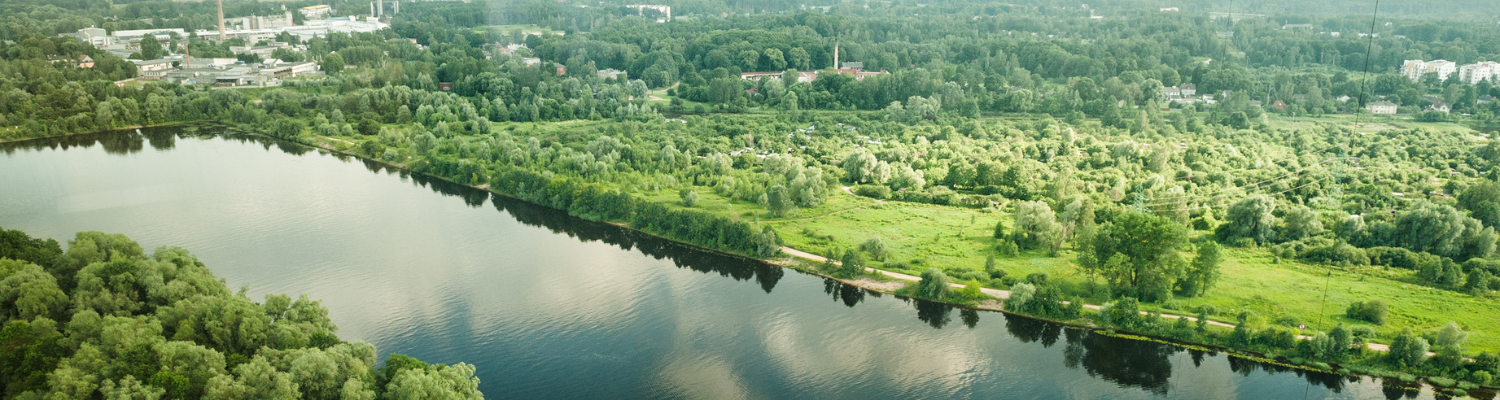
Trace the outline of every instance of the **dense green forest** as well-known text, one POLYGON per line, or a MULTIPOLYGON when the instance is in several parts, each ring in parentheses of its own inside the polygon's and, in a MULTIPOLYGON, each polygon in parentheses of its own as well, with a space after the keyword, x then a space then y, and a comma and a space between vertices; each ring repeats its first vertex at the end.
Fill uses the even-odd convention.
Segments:
MULTIPOLYGON (((1500 221, 1500 137, 1487 135, 1500 115, 1500 90, 1488 82, 1472 85, 1430 74, 1414 81, 1397 73, 1403 59, 1443 59, 1462 64, 1500 59, 1500 35, 1476 15, 1492 3, 1456 1, 1383 7, 1378 18, 1351 4, 1202 2, 1167 13, 1153 0, 1121 0, 1081 7, 977 2, 830 4, 827 10, 782 2, 675 2, 673 22, 659 23, 617 6, 546 1, 408 3, 382 32, 312 38, 303 57, 320 62, 327 76, 293 79, 271 89, 215 90, 157 82, 120 86, 111 83, 135 76, 131 64, 61 35, 92 24, 110 29, 207 28, 205 4, 166 2, 105 3, 79 0, 72 4, 5 2, 0 20, 0 139, 19 139, 148 124, 213 121, 371 159, 713 249, 774 260, 785 246, 928 279, 903 294, 959 302, 983 301, 978 286, 1012 290, 1008 308, 1025 313, 1244 349, 1323 369, 1433 376, 1459 386, 1491 383, 1500 365, 1500 327, 1491 315, 1500 281, 1496 228, 1500 221), (1163 88, 1187 84, 1217 101, 1185 102, 1163 96, 1163 88), (1402 116, 1371 116, 1362 105, 1379 99, 1399 104, 1402 116), (81 54, 99 60, 92 70, 47 61, 81 54), (864 77, 832 70, 836 45, 839 61, 863 63, 864 77), (1156 318, 1161 312, 1202 317, 1202 323, 1156 318), (743 72, 783 72, 780 78, 740 79, 743 72), (1241 18, 1213 18, 1212 12, 1263 13, 1241 18), (976 290, 948 291, 945 280, 970 284, 976 290), (605 69, 624 70, 629 78, 600 78, 605 69), (1363 343, 1389 344, 1389 352, 1367 350, 1363 343), (817 71, 817 80, 799 81, 800 71, 817 71), (1445 103, 1452 113, 1422 112, 1445 103)), ((195 55, 228 52, 227 46, 185 36, 164 45, 170 52, 189 45, 195 55)), ((230 2, 226 16, 268 12, 269 3, 230 2)), ((859 280, 862 271, 830 265, 806 268, 859 280)))
POLYGON ((80 231, 65 252, 55 240, 32 238, 19 231, 0 229, 0 358, 0 392, 7 398, 30 399, 174 399, 197 398, 248 399, 382 399, 480 398, 472 365, 429 365, 402 355, 392 355, 376 369, 376 351, 370 344, 340 341, 325 306, 304 296, 294 300, 285 295, 269 295, 260 303, 234 293, 185 249, 162 247, 148 254, 126 236, 80 231))

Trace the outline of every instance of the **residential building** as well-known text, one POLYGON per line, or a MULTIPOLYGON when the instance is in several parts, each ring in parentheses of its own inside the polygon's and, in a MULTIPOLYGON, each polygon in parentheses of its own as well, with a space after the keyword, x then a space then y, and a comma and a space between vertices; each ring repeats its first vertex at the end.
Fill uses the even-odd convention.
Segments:
POLYGON ((1196 95, 1196 85, 1192 83, 1184 83, 1179 86, 1182 96, 1187 97, 1196 95))
POLYGON ((840 69, 844 69, 863 70, 863 62, 842 62, 840 65, 840 69))
POLYGON ((1500 64, 1492 61, 1487 61, 1478 63, 1466 65, 1459 68, 1459 80, 1470 85, 1475 85, 1482 81, 1490 80, 1497 76, 1500 76, 1500 64))
POLYGON ((1407 77, 1413 81, 1419 81, 1426 73, 1436 73, 1440 81, 1446 81, 1450 75, 1458 70, 1456 63, 1444 60, 1425 61, 1419 60, 1405 60, 1400 71, 1402 75, 1407 77))
POLYGON ((528 57, 522 59, 522 64, 527 67, 540 66, 541 62, 540 58, 536 57, 528 57))
POLYGON ((1397 113, 1398 106, 1394 103, 1387 101, 1378 101, 1367 104, 1367 108, 1371 114, 1382 115, 1393 115, 1397 113))
POLYGON ((87 55, 79 55, 77 66, 80 68, 93 68, 95 64, 94 60, 91 56, 87 55))

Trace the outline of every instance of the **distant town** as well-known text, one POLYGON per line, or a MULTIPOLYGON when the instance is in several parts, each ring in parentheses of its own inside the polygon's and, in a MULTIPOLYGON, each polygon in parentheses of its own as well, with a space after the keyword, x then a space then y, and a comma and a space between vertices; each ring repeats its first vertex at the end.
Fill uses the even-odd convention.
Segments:
MULTIPOLYGON (((319 64, 314 61, 285 62, 274 55, 280 52, 303 53, 308 49, 303 45, 277 40, 290 37, 300 42, 334 33, 369 33, 390 27, 379 20, 385 10, 385 4, 372 3, 371 15, 363 18, 352 16, 336 16, 329 5, 308 6, 297 10, 305 19, 301 26, 294 23, 292 12, 284 6, 282 15, 223 18, 221 2, 218 30, 199 29, 190 33, 183 29, 156 29, 108 31, 94 27, 79 29, 72 37, 135 63, 139 80, 158 80, 181 84, 202 85, 225 88, 238 88, 279 86, 283 79, 321 73, 319 64), (247 63, 239 58, 193 58, 188 51, 166 54, 158 58, 144 59, 141 46, 148 39, 162 43, 194 36, 216 43, 234 40, 245 44, 228 48, 237 55, 252 55, 261 62, 247 63)), ((94 61, 85 55, 75 62, 80 68, 91 68, 94 61)), ((399 12, 399 2, 392 2, 392 12, 399 12)))

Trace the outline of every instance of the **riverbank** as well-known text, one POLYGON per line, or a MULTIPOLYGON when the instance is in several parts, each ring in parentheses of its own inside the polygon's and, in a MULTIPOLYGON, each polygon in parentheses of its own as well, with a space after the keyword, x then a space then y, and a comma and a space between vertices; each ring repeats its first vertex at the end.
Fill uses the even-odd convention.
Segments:
MULTIPOLYGON (((406 164, 386 162, 363 154, 349 142, 333 138, 310 136, 308 141, 298 141, 337 155, 357 158, 392 168, 415 173, 488 193, 495 194, 550 208, 556 208, 492 189, 484 183, 469 184, 460 183, 446 177, 412 171, 406 164)), ((812 269, 779 264, 775 261, 747 256, 743 254, 712 248, 635 228, 621 222, 583 218, 607 223, 647 235, 664 239, 696 249, 794 269, 815 275, 837 280, 843 283, 882 293, 892 293, 900 289, 887 280, 867 279, 844 280, 835 278, 812 269)), ((1086 321, 1059 321, 1023 314, 1008 312, 1002 309, 1003 302, 997 301, 993 304, 979 305, 947 303, 960 307, 990 310, 1073 326, 1094 329, 1109 329, 1086 321)), ((1202 346, 1206 348, 1216 348, 1231 354, 1243 354, 1248 358, 1255 357, 1256 352, 1252 350, 1237 350, 1231 347, 1181 340, 1141 332, 1141 337, 1153 338, 1169 343, 1202 346)), ((920 280, 914 276, 871 268, 866 271, 884 278, 906 282, 920 280)), ((234 128, 235 132, 276 140, 282 140, 271 136, 234 128)), ((985 293, 1000 300, 999 294, 1009 298, 1009 292, 997 289, 985 293)), ((1298 363, 1301 368, 1326 372, 1354 374, 1327 369, 1320 369, 1298 363)), ((1233 328, 1233 325, 1209 321, 1214 326, 1220 328, 1233 328)), ((1185 318, 1189 321, 1196 321, 1195 317, 1161 315, 1170 318, 1185 318)), ((1099 306, 1085 307, 1098 311, 1099 306)))
POLYGON ((126 130, 171 127, 180 126, 198 125, 213 122, 207 121, 179 121, 159 124, 135 125, 108 129, 80 132, 75 132, 26 138, 0 138, 0 144, 13 143, 17 143, 36 140, 41 140, 63 138, 67 137, 121 131, 126 130))

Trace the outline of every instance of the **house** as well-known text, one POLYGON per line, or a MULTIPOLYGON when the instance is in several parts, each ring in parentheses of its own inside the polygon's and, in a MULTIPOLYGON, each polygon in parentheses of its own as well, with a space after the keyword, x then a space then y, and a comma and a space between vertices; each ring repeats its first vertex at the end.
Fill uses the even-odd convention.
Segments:
POLYGON ((566 67, 563 65, 556 65, 555 68, 556 66, 555 76, 562 76, 566 75, 566 67))
POLYGON ((1184 83, 1178 86, 1180 88, 1182 96, 1187 97, 1196 95, 1196 85, 1192 83, 1184 83))
POLYGON ((863 70, 863 62, 844 62, 840 64, 840 69, 844 69, 863 70))
POLYGON ((1286 107, 1286 103, 1281 100, 1277 100, 1271 105, 1279 111, 1285 111, 1286 107))
POLYGON ((1164 96, 1169 100, 1173 100, 1181 98, 1182 94, 1180 88, 1175 86, 1173 87, 1164 87, 1163 92, 1164 96))
POLYGON ((1286 24, 1281 28, 1285 30, 1290 29, 1301 29, 1312 30, 1314 27, 1310 24, 1286 24))
POLYGON ((536 57, 528 57, 522 59, 522 65, 529 67, 540 66, 541 62, 540 58, 536 57))
POLYGON ((608 69, 596 71, 596 76, 600 79, 605 79, 628 80, 628 73, 625 71, 618 70, 610 68, 608 69))
POLYGON ((1344 103, 1348 102, 1351 98, 1350 96, 1346 95, 1342 95, 1335 99, 1339 101, 1339 102, 1344 103))
POLYGON ((1438 101, 1439 102, 1434 102, 1423 111, 1435 111, 1445 113, 1450 113, 1451 109, 1451 105, 1447 104, 1446 102, 1438 101))
POLYGON ((438 82, 439 91, 444 92, 451 92, 453 89, 453 82, 438 82))
POLYGON ((1393 115, 1397 113, 1398 106, 1394 103, 1387 101, 1378 101, 1368 104, 1367 107, 1368 111, 1372 114, 1383 115, 1393 115))
POLYGON ((77 65, 80 68, 93 68, 95 64, 94 59, 88 55, 79 55, 77 65))

